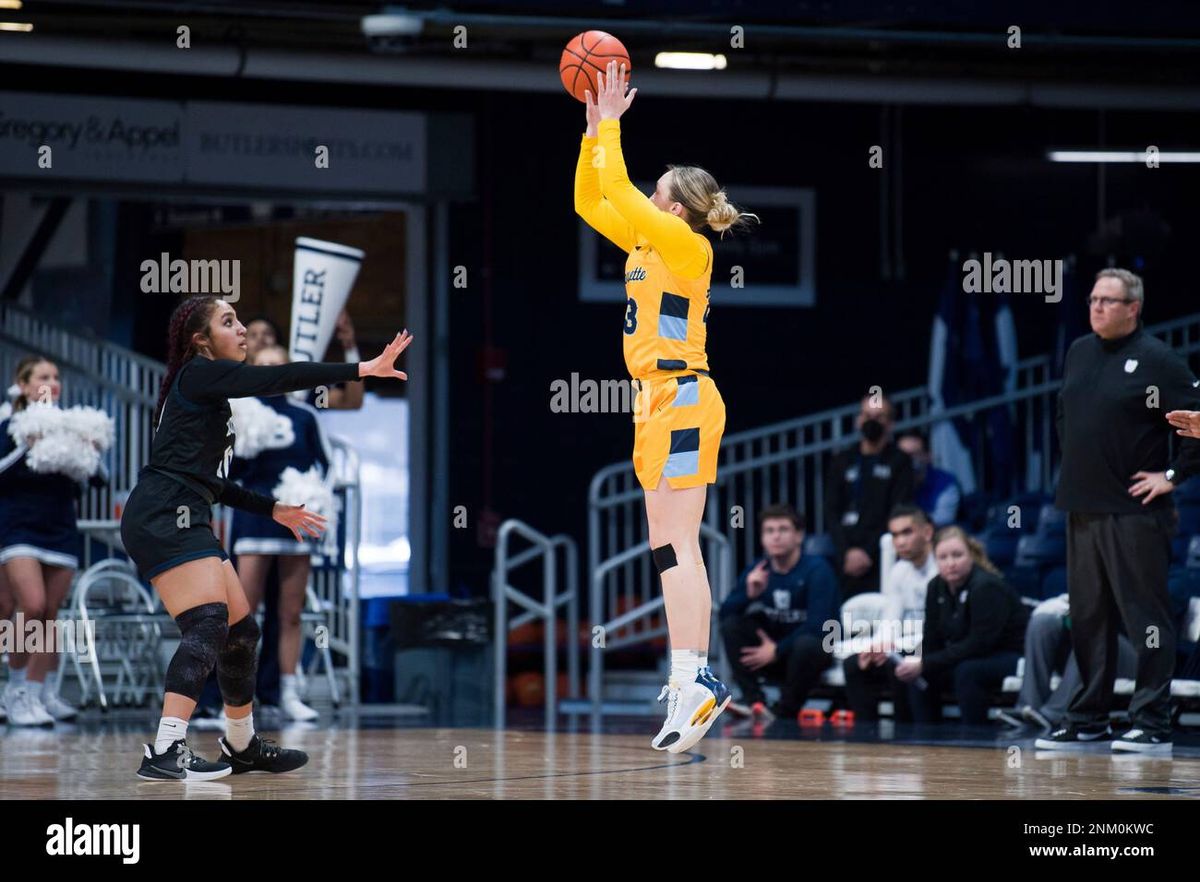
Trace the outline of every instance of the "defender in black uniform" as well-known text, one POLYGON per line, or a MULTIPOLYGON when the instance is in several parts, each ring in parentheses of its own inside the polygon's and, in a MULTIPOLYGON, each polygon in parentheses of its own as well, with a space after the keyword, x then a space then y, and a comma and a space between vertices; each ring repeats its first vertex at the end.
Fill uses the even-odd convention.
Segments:
POLYGON ((172 316, 168 344, 168 368, 160 392, 158 420, 151 455, 122 513, 121 534, 127 553, 159 593, 167 609, 178 622, 183 639, 167 670, 163 716, 154 746, 147 744, 138 776, 150 780, 206 780, 249 771, 285 772, 306 764, 307 756, 300 751, 284 750, 254 734, 251 711, 255 680, 256 648, 260 633, 232 564, 211 529, 211 504, 218 502, 272 518, 290 529, 296 537, 321 535, 325 518, 238 486, 227 479, 234 441, 229 398, 271 395, 372 376, 406 379, 393 365, 412 339, 407 332, 398 335, 375 360, 359 363, 295 363, 273 366, 244 366, 246 332, 230 305, 213 297, 192 297, 181 303, 172 316), (192 754, 185 741, 187 725, 205 681, 215 666, 228 720, 226 736, 219 741, 224 760, 214 764, 192 754))

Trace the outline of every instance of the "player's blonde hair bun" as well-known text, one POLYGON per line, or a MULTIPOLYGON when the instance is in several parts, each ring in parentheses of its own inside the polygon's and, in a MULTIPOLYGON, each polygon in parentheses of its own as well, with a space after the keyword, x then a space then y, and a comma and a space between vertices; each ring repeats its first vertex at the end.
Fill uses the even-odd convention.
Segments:
POLYGON ((692 166, 670 166, 672 173, 671 198, 684 206, 688 215, 687 219, 695 229, 706 225, 715 231, 721 233, 735 227, 741 228, 752 222, 760 222, 757 215, 741 211, 728 201, 725 193, 711 174, 703 168, 692 166))
POLYGON ((707 222, 711 229, 718 232, 722 232, 730 228, 737 220, 741 214, 737 209, 727 201, 726 195, 722 190, 712 196, 712 206, 707 214, 707 222))

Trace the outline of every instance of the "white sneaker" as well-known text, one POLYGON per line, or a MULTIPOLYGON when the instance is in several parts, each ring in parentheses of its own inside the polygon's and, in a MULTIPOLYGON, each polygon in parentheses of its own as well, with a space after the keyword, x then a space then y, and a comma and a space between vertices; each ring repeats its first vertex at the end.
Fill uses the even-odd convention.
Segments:
POLYGON ((33 696, 27 686, 23 685, 14 688, 8 695, 8 711, 10 726, 37 727, 53 724, 53 719, 33 696))
POLYGON ((62 699, 56 691, 47 686, 42 691, 40 702, 52 719, 56 721, 69 721, 75 719, 79 710, 62 699))
POLYGON ((48 711, 43 702, 41 695, 41 689, 37 687, 29 687, 30 700, 35 714, 39 721, 38 726, 54 725, 55 719, 48 711))
POLYGON ((654 749, 677 753, 687 750, 694 745, 705 735, 716 719, 731 701, 731 694, 728 688, 715 677, 708 667, 701 669, 694 681, 680 686, 672 682, 665 686, 658 697, 659 701, 667 700, 667 717, 662 728, 652 741, 654 749))
POLYGON ((282 694, 280 707, 284 716, 293 721, 311 721, 318 718, 319 714, 316 710, 302 702, 296 693, 286 689, 282 694))

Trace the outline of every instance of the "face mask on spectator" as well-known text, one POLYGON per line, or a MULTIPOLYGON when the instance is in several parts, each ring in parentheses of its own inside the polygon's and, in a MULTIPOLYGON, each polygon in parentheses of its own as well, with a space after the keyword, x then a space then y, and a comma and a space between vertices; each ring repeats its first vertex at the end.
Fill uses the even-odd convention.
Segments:
POLYGON ((867 419, 862 424, 860 430, 863 437, 868 443, 876 443, 882 438, 885 432, 885 428, 883 423, 874 419, 867 419))

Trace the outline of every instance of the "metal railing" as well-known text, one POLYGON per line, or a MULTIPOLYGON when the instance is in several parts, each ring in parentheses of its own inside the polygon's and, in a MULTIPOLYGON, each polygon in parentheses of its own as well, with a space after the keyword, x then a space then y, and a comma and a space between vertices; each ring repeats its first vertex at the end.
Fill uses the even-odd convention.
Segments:
MULTIPOLYGON (((649 568, 651 556, 650 542, 646 539, 602 562, 590 571, 590 623, 593 630, 589 668, 589 697, 594 715, 603 712, 604 653, 649 642, 668 634, 665 618, 656 621, 655 614, 664 608, 664 600, 655 580, 641 583, 639 595, 627 595, 620 601, 608 574, 639 562, 649 568)), ((709 546, 703 550, 713 594, 712 621, 716 621, 719 608, 732 587, 731 546, 726 536, 710 525, 702 523, 700 527, 701 541, 709 546)), ((727 681, 731 679, 730 665, 717 640, 713 656, 719 663, 721 675, 727 681)))
POLYGON ((335 541, 319 546, 326 565, 313 567, 309 588, 310 601, 315 600, 316 611, 323 613, 328 633, 315 635, 318 649, 309 668, 309 675, 314 674, 318 661, 330 665, 334 662, 327 650, 342 655, 346 664, 327 669, 331 687, 331 699, 336 707, 344 699, 354 708, 359 704, 360 648, 360 613, 359 590, 361 569, 359 559, 362 517, 362 497, 360 479, 360 460, 357 452, 347 439, 331 434, 328 439, 332 457, 330 469, 334 479, 333 486, 339 517, 344 523, 345 543, 340 545, 335 541), (334 676, 341 680, 340 689, 334 681, 334 676))
POLYGON ((569 698, 578 698, 580 681, 578 595, 578 555, 576 542, 566 535, 546 536, 522 521, 510 519, 502 523, 497 534, 494 568, 492 574, 492 595, 494 607, 494 718, 497 728, 505 725, 508 639, 509 632, 530 622, 541 621, 544 627, 543 640, 546 726, 554 727, 557 704, 557 619, 559 607, 566 607, 566 649, 569 698), (519 568, 538 559, 542 560, 541 601, 509 584, 512 573, 519 568), (531 543, 530 548, 510 555, 509 540, 514 534, 531 543), (558 551, 562 548, 566 590, 558 592, 558 551), (507 606, 511 602, 525 611, 509 619, 507 606))
MULTIPOLYGON (((731 574, 739 572, 757 555, 759 538, 754 528, 756 512, 769 503, 788 502, 806 515, 810 532, 826 532, 824 502, 826 475, 832 455, 856 439, 854 421, 861 403, 852 404, 724 436, 717 482, 709 487, 705 516, 708 531, 723 535, 731 549, 731 574)), ((657 578, 648 556, 639 552, 648 544, 642 491, 628 459, 599 469, 589 486, 587 563, 592 585, 593 622, 598 598, 603 619, 620 619, 630 636, 646 637, 655 631, 647 601, 658 593, 657 578)), ((1016 447, 1022 443, 1027 476, 1037 484, 1024 489, 1049 491, 1055 481, 1051 459, 1057 391, 1062 383, 1053 377, 1050 355, 1021 359, 1016 365, 1013 391, 935 412, 927 386, 886 393, 896 410, 895 430, 928 427, 947 419, 980 415, 992 408, 1008 407, 1016 447)), ((1200 314, 1145 328, 1185 357, 1200 350, 1200 314)), ((990 453, 985 444, 984 456, 973 462, 979 487, 989 487, 990 453)))

